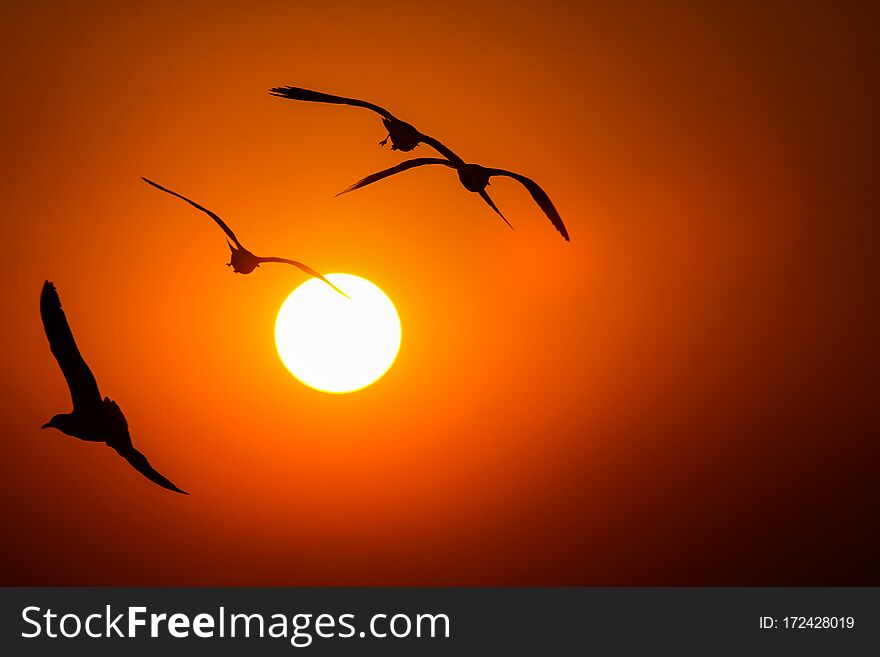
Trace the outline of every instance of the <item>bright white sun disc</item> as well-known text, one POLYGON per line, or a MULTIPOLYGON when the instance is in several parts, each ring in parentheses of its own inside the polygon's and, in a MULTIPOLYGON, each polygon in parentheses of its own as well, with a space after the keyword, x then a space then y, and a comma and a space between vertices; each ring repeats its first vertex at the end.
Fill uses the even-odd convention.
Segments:
POLYGON ((366 279, 351 274, 335 273, 326 278, 352 298, 347 299, 320 280, 312 278, 299 286, 285 300, 278 313, 275 326, 276 348, 283 363, 294 376, 309 387, 331 393, 346 393, 361 389, 376 381, 390 368, 398 352, 401 339, 401 324, 394 305, 380 288, 366 279))

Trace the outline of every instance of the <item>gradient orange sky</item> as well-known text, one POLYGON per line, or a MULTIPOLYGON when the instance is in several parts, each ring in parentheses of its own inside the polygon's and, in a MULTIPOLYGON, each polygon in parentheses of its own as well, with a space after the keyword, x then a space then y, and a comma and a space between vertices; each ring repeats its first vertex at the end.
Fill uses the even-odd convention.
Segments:
POLYGON ((111 3, 3 3, 0 15, 3 84, 0 88, 0 215, 4 233, 2 422, 2 584, 880 584, 877 555, 878 300, 876 11, 801 3, 682 3, 406 2, 111 3), (252 251, 299 259, 322 271, 357 273, 382 287, 400 311, 404 340, 396 363, 381 381, 353 395, 328 395, 307 388, 289 374, 276 355, 272 325, 281 302, 304 277, 292 268, 266 266, 246 277, 231 274, 223 234, 204 215, 140 182, 149 177, 218 211, 252 251), (284 83, 373 100, 446 143, 468 160, 529 174, 549 192, 573 236, 567 246, 516 182, 497 179, 489 190, 515 228, 512 232, 446 170, 420 169, 341 198, 332 196, 356 179, 405 158, 375 145, 386 133, 371 112, 272 99, 267 88, 284 83), (136 444, 162 473, 193 494, 185 499, 149 484, 110 450, 38 428, 71 402, 40 325, 38 298, 43 279, 55 280, 78 343, 104 393, 120 402, 136 444))

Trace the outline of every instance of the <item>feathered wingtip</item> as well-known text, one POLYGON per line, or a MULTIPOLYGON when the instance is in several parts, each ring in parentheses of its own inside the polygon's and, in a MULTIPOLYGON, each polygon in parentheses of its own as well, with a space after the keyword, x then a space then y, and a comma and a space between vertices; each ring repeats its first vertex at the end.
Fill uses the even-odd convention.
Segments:
POLYGON ((334 195, 334 198, 338 197, 356 190, 360 188, 362 181, 358 181, 339 192, 334 195))
POLYGON ((351 301, 351 297, 343 291, 338 287, 322 276, 320 279, 345 298, 351 301))
POLYGON ((42 287, 40 299, 41 301, 41 306, 47 305, 60 307, 61 305, 60 298, 54 283, 48 280, 45 280, 42 287))
POLYGON ((290 86, 282 86, 278 87, 274 87, 269 90, 270 95, 296 100, 313 101, 323 100, 328 95, 298 87, 290 86))

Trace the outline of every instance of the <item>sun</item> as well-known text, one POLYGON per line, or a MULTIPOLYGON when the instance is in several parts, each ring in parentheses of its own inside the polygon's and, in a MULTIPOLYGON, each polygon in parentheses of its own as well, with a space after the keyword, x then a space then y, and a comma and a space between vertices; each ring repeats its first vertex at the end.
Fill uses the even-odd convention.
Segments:
POLYGON ((329 393, 348 393, 364 388, 382 377, 396 359, 401 340, 401 323, 393 303, 379 287, 362 277, 343 273, 327 274, 329 280, 351 297, 347 299, 319 280, 312 278, 293 290, 279 309, 275 326, 275 342, 281 361, 294 376, 309 387, 329 393))

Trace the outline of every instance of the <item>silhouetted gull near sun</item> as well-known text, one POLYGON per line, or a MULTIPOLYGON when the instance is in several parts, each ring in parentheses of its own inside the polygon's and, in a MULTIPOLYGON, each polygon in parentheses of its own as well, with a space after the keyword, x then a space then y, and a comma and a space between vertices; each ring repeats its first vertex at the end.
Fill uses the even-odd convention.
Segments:
POLYGON ((407 161, 363 179, 342 192, 348 192, 407 169, 428 164, 442 164, 456 169, 460 180, 467 190, 477 194, 512 228, 509 222, 493 201, 486 190, 491 176, 505 176, 515 179, 524 186, 566 241, 570 241, 568 232, 558 212, 549 197, 537 183, 524 175, 502 169, 484 167, 467 163, 447 146, 436 139, 421 132, 412 125, 396 117, 383 107, 364 100, 329 94, 293 86, 270 88, 270 95, 300 101, 345 105, 364 108, 379 114, 389 135, 379 143, 383 145, 391 140, 391 149, 409 152, 423 142, 447 159, 419 158, 407 161))
POLYGON ((269 92, 273 96, 302 101, 346 105, 368 109, 379 114, 389 135, 378 144, 385 145, 390 139, 391 145, 391 150, 411 151, 422 142, 433 148, 439 153, 452 161, 464 163, 462 159, 449 148, 437 140, 419 131, 412 125, 396 117, 386 109, 373 103, 357 99, 333 95, 292 86, 284 86, 271 88, 269 92))
POLYGON ((227 242, 231 251, 231 261, 226 265, 232 267, 234 273, 248 274, 252 272, 263 263, 272 262, 293 265, 313 277, 319 279, 344 296, 348 298, 348 296, 316 270, 298 261, 277 257, 265 257, 257 256, 243 247, 231 229, 217 214, 184 196, 160 185, 146 178, 141 178, 147 183, 162 191, 181 199, 211 217, 225 233, 228 237, 227 242))
POLYGON ((107 397, 102 398, 95 378, 79 351, 68 323, 53 282, 45 281, 40 298, 40 310, 42 321, 51 351, 60 367, 68 386, 73 404, 73 412, 54 415, 42 428, 55 428, 65 434, 86 441, 103 443, 112 448, 147 479, 164 488, 179 493, 188 494, 153 468, 145 456, 133 446, 126 418, 116 402, 107 397))
MULTIPOLYGON (((570 241, 569 235, 561 217, 549 197, 539 185, 531 179, 521 174, 498 168, 489 168, 474 164, 456 164, 445 159, 435 158, 415 158, 370 175, 358 181, 339 193, 344 194, 361 188, 393 175, 416 167, 434 164, 446 166, 455 170, 462 185, 469 191, 482 195, 489 184, 489 179, 494 176, 505 176, 518 181, 528 190, 534 200, 566 241, 570 241)), ((489 198, 483 197, 499 215, 501 214, 489 198)))

